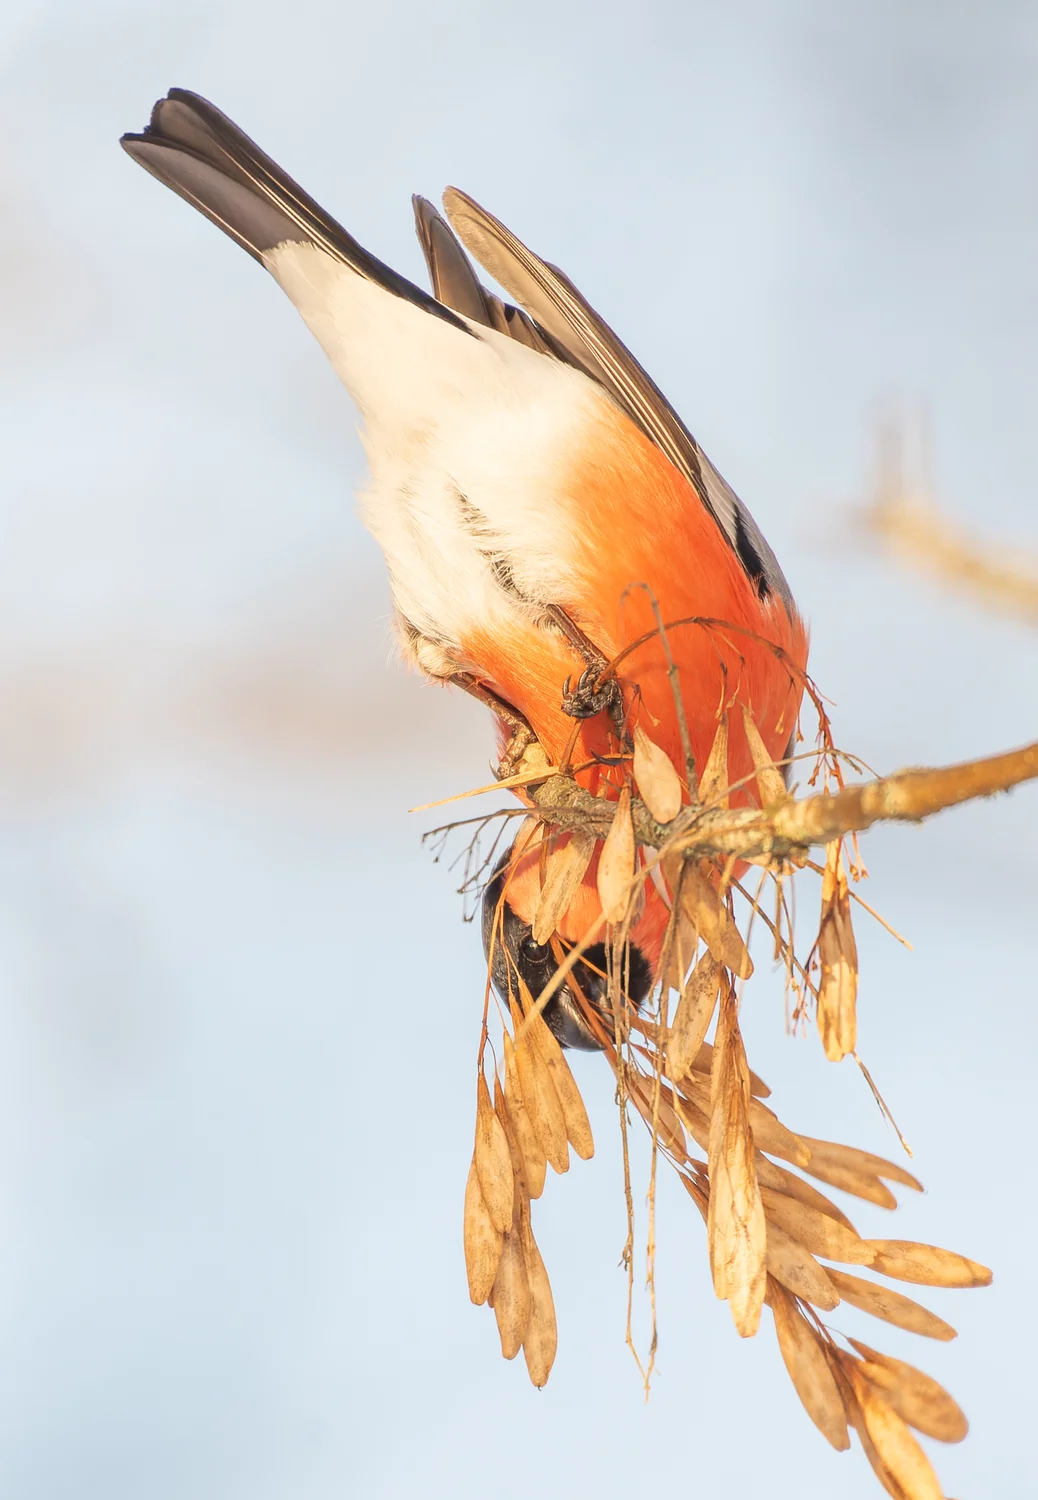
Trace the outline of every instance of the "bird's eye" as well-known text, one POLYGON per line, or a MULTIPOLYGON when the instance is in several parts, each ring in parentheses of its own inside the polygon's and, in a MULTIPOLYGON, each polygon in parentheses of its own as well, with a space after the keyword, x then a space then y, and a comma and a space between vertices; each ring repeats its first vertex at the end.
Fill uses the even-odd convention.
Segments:
MULTIPOLYGON (((503 853, 484 891, 482 906, 482 931, 484 951, 491 965, 492 984, 500 997, 510 1000, 517 976, 536 999, 557 972, 557 960, 550 944, 536 943, 529 924, 512 907, 503 889, 504 875, 513 851, 503 853)), ((567 981, 556 988, 541 1011, 545 1024, 563 1047, 597 1051, 601 1046, 600 1031, 589 1026, 583 1007, 589 1004, 597 1013, 607 1035, 612 1035, 613 1013, 606 992, 607 955, 602 943, 590 946, 572 970, 574 986, 567 981)), ((631 1006, 638 1009, 651 989, 652 971, 639 949, 632 944, 625 970, 626 997, 631 1006)), ((569 946, 560 939, 561 952, 569 946)))
POLYGON ((527 933, 520 941, 519 948, 523 956, 530 961, 539 962, 543 961, 549 951, 548 945, 537 943, 531 933, 527 933))

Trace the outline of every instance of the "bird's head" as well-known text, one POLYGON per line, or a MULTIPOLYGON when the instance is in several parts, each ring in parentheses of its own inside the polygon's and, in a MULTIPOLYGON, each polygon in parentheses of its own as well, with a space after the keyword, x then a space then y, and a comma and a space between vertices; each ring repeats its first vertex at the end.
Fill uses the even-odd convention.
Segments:
MULTIPOLYGON (((565 959, 601 914, 595 883, 596 855, 550 940, 539 944, 533 935, 534 917, 541 891, 539 843, 527 853, 518 852, 514 844, 500 857, 482 899, 482 935, 494 988, 505 1001, 518 990, 517 976, 535 1001, 565 959)), ((598 940, 587 947, 543 1009, 543 1019, 562 1046, 586 1050, 600 1050, 602 1044, 586 1017, 584 1001, 599 1019, 606 1035, 613 1036, 614 1022, 609 996, 606 944, 598 940)), ((651 990, 666 915, 656 897, 640 921, 633 928, 621 981, 628 1003, 639 1009, 651 990)))

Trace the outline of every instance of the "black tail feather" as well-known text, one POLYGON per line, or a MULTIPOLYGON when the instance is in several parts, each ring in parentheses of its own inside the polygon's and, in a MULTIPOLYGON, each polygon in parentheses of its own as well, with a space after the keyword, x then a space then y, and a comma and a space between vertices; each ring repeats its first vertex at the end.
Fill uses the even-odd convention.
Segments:
POLYGON ((143 133, 123 135, 120 143, 133 159, 211 220, 262 264, 264 253, 287 241, 314 244, 378 285, 467 332, 468 327, 459 316, 369 253, 239 128, 209 102, 188 91, 175 88, 154 106, 150 123, 143 133))

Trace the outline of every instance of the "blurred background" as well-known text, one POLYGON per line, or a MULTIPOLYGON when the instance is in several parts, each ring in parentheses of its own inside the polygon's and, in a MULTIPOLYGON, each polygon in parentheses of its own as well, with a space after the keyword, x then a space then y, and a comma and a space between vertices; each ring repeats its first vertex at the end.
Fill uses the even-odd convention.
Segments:
MULTIPOLYGON (((807 1498, 879 1494, 861 1453, 832 1454, 798 1406, 769 1328, 744 1345, 710 1290, 700 1220, 672 1181, 661 1183, 658 1377, 648 1405, 624 1342, 623 1204, 611 1083, 593 1057, 575 1063, 600 1143, 596 1160, 550 1182, 534 1218, 559 1307, 561 1354, 544 1393, 500 1358, 492 1317, 467 1303, 460 1239, 484 966, 449 871, 418 844, 437 817, 407 808, 485 781, 492 735, 473 704, 418 683, 393 662, 382 561, 353 514, 363 463, 352 409, 294 311, 256 264, 123 156, 117 142, 172 84, 211 96, 384 260, 419 275, 408 194, 462 185, 570 274, 639 355, 763 525, 813 626, 813 674, 833 700, 838 740, 882 770, 996 752, 1034 738, 1038 637, 1029 623, 892 559, 859 517, 874 488, 876 414, 902 402, 929 411, 934 494, 948 522, 1014 559, 1038 547, 1033 414, 1038 387, 1038 15, 1029 3, 575 3, 314 4, 13 0, 0 15, 0 1320, 0 1492, 11 1500, 321 1500, 350 1495, 616 1500, 649 1490, 807 1498)), ((890 1218, 855 1208, 860 1230, 946 1244, 995 1267, 991 1291, 923 1294, 962 1336, 934 1347, 841 1309, 838 1325, 936 1374, 973 1419, 966 1445, 936 1455, 948 1494, 1025 1495, 1034 1472, 1029 1351, 1034 1332, 1035 847, 1038 796, 1029 789, 866 839, 870 899, 916 946, 911 954, 861 920, 861 1049, 911 1144, 928 1192, 890 1218)), ((746 1005, 749 1054, 790 1126, 896 1155, 897 1147, 853 1065, 826 1065, 816 1039, 785 1036, 781 979, 764 966, 746 1005)))

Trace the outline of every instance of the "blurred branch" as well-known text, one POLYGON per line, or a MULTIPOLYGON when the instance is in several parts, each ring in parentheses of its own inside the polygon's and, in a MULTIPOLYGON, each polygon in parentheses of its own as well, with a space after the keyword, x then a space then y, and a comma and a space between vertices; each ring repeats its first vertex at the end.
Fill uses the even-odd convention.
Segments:
POLYGON ((919 422, 920 474, 916 480, 909 479, 905 458, 905 423, 890 419, 881 426, 877 440, 878 468, 874 495, 858 515, 861 522, 892 555, 917 570, 923 571, 991 608, 1038 625, 1038 560, 1015 547, 999 546, 967 532, 942 512, 936 501, 930 470, 929 445, 925 422, 919 422))

